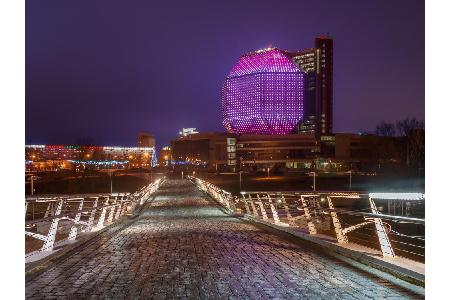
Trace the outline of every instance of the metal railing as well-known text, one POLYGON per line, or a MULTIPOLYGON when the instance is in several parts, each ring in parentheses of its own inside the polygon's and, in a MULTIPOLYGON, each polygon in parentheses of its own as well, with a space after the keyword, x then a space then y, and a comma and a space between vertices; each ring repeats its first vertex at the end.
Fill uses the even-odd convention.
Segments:
POLYGON ((232 196, 232 194, 218 187, 213 184, 198 178, 190 176, 185 177, 192 182, 201 190, 206 193, 215 200, 232 213, 234 213, 236 208, 235 203, 237 198, 232 196))
POLYGON ((98 194, 69 195, 49 197, 27 197, 25 201, 25 235, 34 239, 28 245, 31 251, 26 251, 26 260, 36 255, 40 256, 44 252, 51 252, 55 246, 62 245, 68 242, 76 240, 80 233, 87 233, 99 230, 117 221, 121 216, 126 215, 133 214, 136 209, 144 204, 156 191, 164 181, 163 177, 144 187, 132 194, 128 193, 98 194))
POLYGON ((335 192, 314 192, 308 191, 286 192, 269 192, 263 191, 247 192, 243 191, 240 204, 236 207, 254 218, 258 218, 282 226, 290 226, 295 228, 304 229, 311 235, 321 234, 334 238, 341 244, 352 243, 379 250, 384 257, 393 257, 397 255, 424 262, 425 248, 425 220, 420 218, 383 214, 380 210, 385 210, 384 206, 393 200, 424 205, 424 195, 419 193, 383 193, 335 192))
POLYGON ((195 177, 187 177, 200 189, 205 192, 233 213, 242 214, 280 226, 291 227, 310 235, 319 235, 325 238, 330 238, 340 244, 352 244, 361 249, 370 248, 376 250, 385 257, 392 257, 399 256, 423 262, 425 258, 425 221, 422 217, 424 212, 425 200, 424 194, 418 193, 372 193, 329 191, 324 192, 300 191, 275 192, 271 191, 241 191, 241 197, 234 197, 229 193, 210 183, 195 177), (384 214, 383 211, 392 212, 393 203, 402 203, 401 215, 389 214, 384 214), (407 216, 405 216, 406 208, 409 208, 407 216))

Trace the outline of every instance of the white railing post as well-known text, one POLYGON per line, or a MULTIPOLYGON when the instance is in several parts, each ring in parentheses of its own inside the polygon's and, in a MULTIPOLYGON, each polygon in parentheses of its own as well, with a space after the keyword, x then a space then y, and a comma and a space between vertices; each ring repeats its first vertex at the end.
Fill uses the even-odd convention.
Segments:
POLYGON ((47 218, 49 215, 51 211, 52 203, 53 202, 49 202, 47 206, 46 213, 45 211, 44 218, 47 218))
POLYGON ((71 228, 68 238, 68 240, 75 240, 77 235, 79 223, 81 216, 81 212, 83 207, 83 203, 84 199, 81 199, 81 201, 78 208, 78 212, 75 217, 74 219, 74 223, 71 228))
POLYGON ((103 227, 107 211, 107 207, 109 200, 109 196, 106 196, 104 201, 103 206, 101 209, 102 211, 98 221, 97 224, 96 228, 99 229, 103 227))
POLYGON ((280 222, 280 220, 276 209, 268 192, 267 194, 268 202, 269 202, 272 214, 275 224, 281 223, 280 222))
POLYGON ((248 197, 253 213, 253 214, 255 217, 259 217, 259 215, 254 203, 254 202, 250 194, 249 193, 248 197))
MULTIPOLYGON (((384 226, 382 220, 379 218, 374 218, 376 229, 377 234, 381 248, 382 253, 384 257, 395 257, 394 251, 392 247, 384 226)), ((379 214, 379 212, 373 200, 369 196, 369 201, 371 209, 373 214, 379 214)))
POLYGON ((288 221, 288 223, 292 222, 293 220, 292 216, 289 210, 289 207, 285 198, 284 195, 281 195, 281 199, 285 210, 288 221))
POLYGON ((334 206, 332 202, 332 200, 330 196, 327 196, 328 203, 330 210, 331 208, 330 214, 332 218, 333 224, 335 231, 337 237, 338 243, 348 243, 348 240, 346 236, 342 231, 342 228, 338 217, 336 212, 334 210, 334 206))
POLYGON ((302 194, 301 199, 301 200, 303 207, 305 216, 307 220, 308 227, 309 233, 313 235, 318 233, 313 222, 311 214, 304 196, 302 194))
POLYGON ((259 194, 257 194, 258 204, 260 208, 263 220, 268 220, 268 217, 264 207, 264 205, 261 199, 260 198, 259 194))
POLYGON ((86 226, 85 232, 90 232, 92 230, 94 221, 95 215, 97 208, 98 201, 99 197, 95 197, 94 200, 92 210, 89 218, 88 221, 87 228, 86 226))
POLYGON ((251 213, 249 206, 244 194, 242 194, 242 201, 244 202, 245 210, 246 208, 246 213, 250 215, 251 213))
POLYGON ((49 251, 53 250, 53 246, 56 239, 56 237, 57 229, 60 218, 58 218, 62 210, 62 208, 64 200, 62 199, 60 200, 59 200, 57 208, 55 214, 55 218, 53 219, 48 233, 43 246, 42 245, 41 251, 49 251))
POLYGON ((110 210, 107 221, 109 224, 113 222, 114 213, 116 206, 113 204, 115 204, 117 200, 117 195, 110 204, 111 205, 110 210))

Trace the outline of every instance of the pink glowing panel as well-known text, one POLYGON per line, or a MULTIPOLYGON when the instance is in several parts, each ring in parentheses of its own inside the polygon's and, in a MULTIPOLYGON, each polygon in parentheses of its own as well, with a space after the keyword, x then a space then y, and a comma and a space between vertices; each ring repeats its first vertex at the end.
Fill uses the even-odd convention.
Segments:
POLYGON ((304 80, 304 74, 281 49, 272 48, 243 55, 239 60, 223 83, 221 92, 222 104, 222 123, 228 132, 240 134, 287 134, 291 132, 299 121, 303 118, 304 80))

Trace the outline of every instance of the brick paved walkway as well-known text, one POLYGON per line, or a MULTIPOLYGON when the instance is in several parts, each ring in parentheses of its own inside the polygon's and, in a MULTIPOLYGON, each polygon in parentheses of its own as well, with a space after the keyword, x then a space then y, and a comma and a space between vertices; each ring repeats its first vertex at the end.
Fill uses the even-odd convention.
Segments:
POLYGON ((155 200, 144 209, 140 217, 120 231, 107 231, 95 238, 78 252, 67 257, 35 278, 28 278, 26 284, 26 297, 32 299, 52 298, 95 299, 161 299, 184 298, 199 299, 351 299, 384 298, 393 299, 410 298, 414 295, 355 269, 337 260, 318 253, 299 242, 254 225, 226 215, 188 181, 169 180, 164 184, 155 200))

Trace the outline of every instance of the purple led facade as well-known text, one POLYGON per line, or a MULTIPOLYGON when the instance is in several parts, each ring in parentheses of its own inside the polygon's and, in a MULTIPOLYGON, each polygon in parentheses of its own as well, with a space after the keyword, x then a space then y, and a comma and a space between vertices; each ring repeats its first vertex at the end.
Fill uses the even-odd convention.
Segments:
POLYGON ((271 48, 243 55, 227 77, 222 86, 221 96, 222 100, 222 123, 228 132, 239 134, 266 134, 273 135, 290 133, 303 117, 304 81, 304 73, 294 64, 289 56, 283 50, 271 48))

